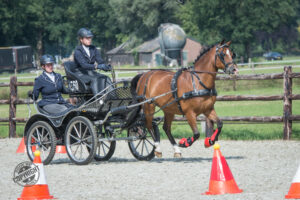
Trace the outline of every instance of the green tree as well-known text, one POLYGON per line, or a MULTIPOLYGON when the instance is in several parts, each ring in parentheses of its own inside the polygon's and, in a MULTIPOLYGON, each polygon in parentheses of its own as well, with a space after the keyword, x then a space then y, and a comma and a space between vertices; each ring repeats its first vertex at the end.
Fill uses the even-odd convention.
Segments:
POLYGON ((139 43, 144 40, 153 38, 158 35, 157 29, 161 23, 165 23, 169 22, 176 23, 176 19, 175 14, 180 6, 175 0, 153 0, 149 1, 139 0, 110 0, 109 2, 115 14, 118 27, 123 31, 116 37, 120 37, 121 39, 129 37, 133 45, 139 43))
POLYGON ((68 21, 68 17, 65 11, 72 2, 71 0, 63 0, 59 1, 49 0, 22 0, 22 5, 21 5, 24 9, 26 24, 25 23, 24 35, 31 39, 31 44, 36 47, 38 58, 45 52, 44 44, 51 44, 57 48, 66 45, 64 38, 71 26, 71 25, 68 21))
POLYGON ((66 0, 4 0, 0 2, 0 45, 21 45, 28 44, 32 46, 37 52, 38 57, 45 53, 65 55, 73 50, 78 42, 77 37, 77 32, 79 28, 84 27, 90 28, 93 32, 95 36, 94 41, 95 45, 100 46, 105 50, 110 49, 115 46, 117 39, 117 35, 121 32, 116 23, 115 16, 108 0, 98 1, 100 0, 80 0, 76 1, 66 0))
POLYGON ((274 0, 246 0, 242 1, 234 0, 213 0, 209 1, 201 0, 190 0, 183 6, 190 9, 183 9, 176 15, 183 23, 183 27, 188 29, 190 34, 196 31, 194 25, 192 30, 189 29, 189 24, 193 23, 197 25, 200 40, 208 43, 209 44, 215 43, 221 39, 224 38, 228 40, 233 40, 234 43, 239 44, 243 46, 243 53, 245 53, 246 57, 250 57, 251 53, 251 47, 257 44, 256 35, 259 32, 264 32, 271 33, 277 31, 283 26, 294 26, 296 21, 296 10, 298 7, 298 2, 291 0, 282 1, 274 0))
POLYGON ((23 42, 23 32, 19 30, 23 30, 24 25, 24 21, 19 20, 25 17, 23 10, 20 5, 22 3, 18 0, 3 0, 1 1, 0 2, 0 44, 3 46, 9 46, 13 45, 22 44, 23 42))
POLYGON ((114 13, 107 0, 100 1, 98 0, 84 0, 76 1, 70 5, 67 11, 69 18, 69 20, 72 25, 71 29, 69 29, 69 34, 67 40, 74 44, 74 41, 77 42, 77 32, 79 28, 84 27, 91 29, 95 36, 93 41, 95 45, 99 46, 106 50, 110 49, 114 47, 116 43, 116 34, 120 33, 120 29, 116 26, 114 13))

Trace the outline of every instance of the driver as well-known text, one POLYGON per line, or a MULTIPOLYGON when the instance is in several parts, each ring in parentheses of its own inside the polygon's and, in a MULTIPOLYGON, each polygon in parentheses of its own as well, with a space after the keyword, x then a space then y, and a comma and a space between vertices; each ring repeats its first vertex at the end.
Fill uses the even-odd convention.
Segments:
POLYGON ((33 98, 35 101, 38 99, 40 92, 42 96, 42 100, 38 101, 38 106, 42 108, 49 113, 53 114, 62 112, 69 108, 73 106, 65 101, 61 95, 61 93, 67 94, 68 92, 66 88, 64 87, 62 77, 59 73, 54 73, 53 68, 54 61, 53 56, 45 54, 47 55, 43 55, 40 59, 41 66, 43 70, 43 72, 40 76, 35 79, 33 91, 33 98))
POLYGON ((100 52, 96 48, 96 47, 92 45, 92 41, 93 35, 91 31, 85 28, 80 28, 77 34, 80 42, 80 45, 77 46, 74 53, 74 60, 76 64, 76 74, 86 83, 90 83, 90 87, 94 95, 95 95, 101 91, 109 84, 111 84, 111 80, 106 76, 97 72, 94 70, 99 69, 105 71, 111 71, 111 65, 106 65, 104 61, 101 57, 100 52))

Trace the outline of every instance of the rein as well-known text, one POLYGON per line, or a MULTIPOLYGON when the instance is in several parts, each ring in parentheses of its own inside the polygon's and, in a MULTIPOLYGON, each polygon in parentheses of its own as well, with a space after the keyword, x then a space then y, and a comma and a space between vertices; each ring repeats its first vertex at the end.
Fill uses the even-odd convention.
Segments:
POLYGON ((215 74, 227 74, 224 72, 216 72, 202 71, 194 70, 190 72, 198 73, 202 73, 215 74))
POLYGON ((189 70, 191 69, 195 69, 194 66, 190 66, 186 68, 188 69, 188 70, 193 73, 200 73, 215 74, 227 74, 224 72, 217 72, 219 71, 215 72, 207 71, 199 70, 201 71, 197 70, 189 70))

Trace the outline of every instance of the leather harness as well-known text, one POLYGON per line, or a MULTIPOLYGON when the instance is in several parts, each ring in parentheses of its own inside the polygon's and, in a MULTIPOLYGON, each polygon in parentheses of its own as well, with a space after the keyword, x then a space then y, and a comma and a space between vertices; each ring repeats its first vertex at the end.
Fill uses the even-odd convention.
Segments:
POLYGON ((180 100, 184 100, 195 97, 208 96, 217 96, 217 92, 215 88, 215 87, 211 89, 207 88, 204 83, 200 80, 200 78, 195 71, 189 71, 192 79, 193 89, 193 91, 188 92, 184 93, 181 97, 178 97, 178 91, 177 84, 179 76, 181 75, 183 71, 186 71, 190 68, 182 68, 176 72, 172 79, 171 84, 171 90, 173 91, 172 94, 174 98, 177 103, 178 108, 183 115, 184 115, 183 111, 180 104, 180 100), (194 75, 197 78, 199 83, 204 89, 197 90, 194 79, 194 75))
MULTIPOLYGON (((180 104, 180 100, 184 100, 195 97, 210 96, 217 96, 217 92, 214 86, 212 89, 207 88, 204 83, 200 80, 200 78, 197 74, 197 73, 201 73, 203 72, 194 71, 190 71, 189 69, 194 67, 192 66, 193 67, 183 68, 179 69, 175 74, 172 79, 171 84, 171 90, 174 100, 171 102, 163 106, 164 107, 165 107, 172 104, 172 103, 177 102, 177 104, 178 108, 183 115, 184 115, 183 111, 180 104), (180 97, 178 97, 178 91, 177 84, 179 76, 181 75, 183 71, 187 71, 188 69, 192 79, 193 89, 194 90, 185 93, 180 97), (194 79, 194 75, 197 78, 199 83, 204 89, 197 90, 194 79)), ((217 57, 219 57, 220 61, 224 64, 225 67, 224 72, 231 66, 229 65, 233 65, 235 63, 233 61, 226 63, 224 58, 225 56, 226 55, 222 52, 224 51, 219 51, 220 49, 223 50, 224 48, 228 48, 228 44, 222 44, 221 46, 217 46, 216 48, 215 61, 215 68, 216 66, 217 57)), ((145 99, 146 88, 147 88, 149 77, 153 74, 154 70, 146 77, 146 81, 144 89, 143 98, 145 99)), ((233 59, 235 56, 235 54, 233 54, 233 59)), ((154 101, 150 102, 153 103, 154 101)))
MULTIPOLYGON (((163 107, 166 107, 166 105, 170 105, 175 102, 177 102, 178 109, 179 109, 183 116, 184 114, 180 104, 180 100, 184 100, 195 97, 208 96, 217 96, 217 92, 215 88, 215 87, 211 89, 207 88, 203 82, 201 81, 199 76, 198 76, 196 71, 187 71, 190 73, 192 79, 193 89, 194 90, 185 93, 180 97, 178 97, 178 91, 177 84, 179 76, 181 75, 183 71, 186 71, 190 69, 192 67, 187 68, 182 68, 177 71, 174 75, 171 81, 171 90, 174 100, 170 103, 167 104, 163 107), (197 90, 194 78, 195 75, 199 83, 204 89, 197 90)), ((155 70, 151 72, 145 77, 146 79, 145 84, 143 92, 143 99, 145 99, 146 89, 148 85, 148 81, 151 76, 155 70)), ((152 101, 148 103, 152 103, 155 101, 152 101)))

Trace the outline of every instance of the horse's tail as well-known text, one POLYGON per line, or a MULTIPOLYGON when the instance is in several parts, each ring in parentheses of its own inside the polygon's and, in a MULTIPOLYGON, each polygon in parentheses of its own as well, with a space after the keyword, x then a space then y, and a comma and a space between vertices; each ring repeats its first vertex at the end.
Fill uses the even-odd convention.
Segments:
POLYGON ((131 81, 131 88, 130 88, 132 96, 134 97, 132 98, 136 98, 137 94, 136 89, 137 89, 137 85, 139 80, 143 74, 143 73, 136 75, 131 81))

